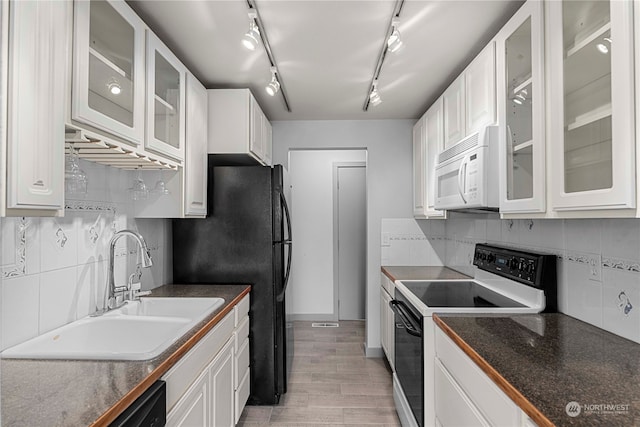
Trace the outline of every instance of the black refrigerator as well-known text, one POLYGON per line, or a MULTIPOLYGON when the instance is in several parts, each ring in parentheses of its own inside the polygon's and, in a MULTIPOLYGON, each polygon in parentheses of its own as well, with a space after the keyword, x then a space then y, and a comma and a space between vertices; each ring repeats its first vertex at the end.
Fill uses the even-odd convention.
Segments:
POLYGON ((250 362, 251 392, 248 403, 254 405, 270 405, 278 403, 281 395, 286 392, 293 353, 293 329, 285 311, 285 295, 291 263, 291 224, 283 186, 284 171, 282 166, 216 166, 214 157, 209 154, 208 185, 208 216, 204 219, 178 219, 173 221, 173 268, 174 284, 221 284, 244 283, 252 285, 250 297, 250 362))

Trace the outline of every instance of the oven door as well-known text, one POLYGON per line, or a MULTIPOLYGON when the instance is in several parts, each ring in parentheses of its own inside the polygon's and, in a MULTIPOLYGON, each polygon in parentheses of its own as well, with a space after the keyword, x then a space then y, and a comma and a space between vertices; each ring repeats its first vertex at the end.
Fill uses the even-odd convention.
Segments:
POLYGON ((423 341, 423 317, 400 292, 396 291, 395 298, 389 304, 394 313, 395 321, 395 366, 396 374, 406 400, 419 427, 424 427, 424 372, 423 341))

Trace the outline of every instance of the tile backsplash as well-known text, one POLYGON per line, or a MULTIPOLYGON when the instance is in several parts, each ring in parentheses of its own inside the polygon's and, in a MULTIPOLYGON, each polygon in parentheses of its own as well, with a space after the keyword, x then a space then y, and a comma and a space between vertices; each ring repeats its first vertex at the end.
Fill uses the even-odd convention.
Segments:
MULTIPOLYGON (((170 219, 134 219, 134 206, 127 189, 132 185, 133 173, 80 160, 80 165, 88 177, 89 192, 83 199, 66 200, 65 216, 58 218, 0 218, 2 250, 1 257, 2 282, 1 287, 1 349, 6 348, 92 313, 104 304, 109 241, 116 231, 130 229, 138 231, 146 239, 154 264, 148 269, 142 269, 142 289, 151 289, 171 281, 171 240, 170 219)), ((125 284, 131 274, 135 272, 138 261, 137 244, 125 236, 116 243, 114 267, 116 284, 125 284)))
POLYGON ((484 242, 527 249, 558 255, 558 297, 559 311, 621 336, 640 343, 640 219, 502 220, 492 215, 474 215, 450 213, 450 219, 444 220, 384 219, 382 225, 382 265, 431 265, 431 260, 438 259, 445 265, 473 276, 475 268, 472 263, 475 244, 484 242), (424 242, 432 247, 421 251, 435 254, 435 258, 423 257, 414 264, 414 259, 401 242, 396 243, 392 237, 402 235, 402 230, 396 232, 399 223, 407 230, 423 230, 424 242))

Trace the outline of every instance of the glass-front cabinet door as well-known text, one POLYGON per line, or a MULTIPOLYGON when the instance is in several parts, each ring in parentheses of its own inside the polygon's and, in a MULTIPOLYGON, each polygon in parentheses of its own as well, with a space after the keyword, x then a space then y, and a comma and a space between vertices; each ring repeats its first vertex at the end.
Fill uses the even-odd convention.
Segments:
POLYGON ((117 136, 132 144, 139 145, 144 138, 144 114, 145 92, 144 81, 145 77, 144 22, 122 1, 91 0, 74 2, 75 7, 74 24, 74 53, 72 119, 92 126, 117 136))
POLYGON ((500 212, 545 212, 545 129, 544 125, 543 10, 543 2, 530 0, 514 15, 497 36, 499 96, 498 108, 500 119, 500 195, 500 212))
POLYGON ((599 1, 574 1, 548 2, 551 73, 550 81, 551 105, 551 121, 552 201, 554 210, 612 209, 635 207, 634 103, 632 1, 599 1))
POLYGON ((186 68, 152 31, 147 31, 147 132, 145 140, 145 148, 182 160, 184 156, 185 128, 185 88, 186 68))

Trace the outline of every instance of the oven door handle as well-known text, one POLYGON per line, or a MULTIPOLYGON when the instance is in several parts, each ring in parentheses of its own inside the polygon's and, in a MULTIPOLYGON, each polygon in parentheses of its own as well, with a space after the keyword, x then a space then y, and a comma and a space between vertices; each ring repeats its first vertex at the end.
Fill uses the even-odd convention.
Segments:
POLYGON ((395 300, 389 301, 389 305, 393 312, 397 314, 400 318, 407 332, 411 335, 418 337, 422 337, 422 331, 420 326, 416 324, 412 320, 405 303, 401 301, 395 300))

